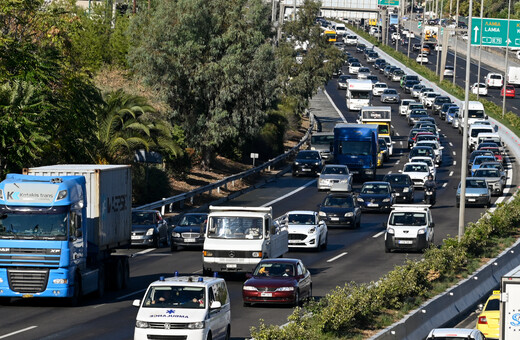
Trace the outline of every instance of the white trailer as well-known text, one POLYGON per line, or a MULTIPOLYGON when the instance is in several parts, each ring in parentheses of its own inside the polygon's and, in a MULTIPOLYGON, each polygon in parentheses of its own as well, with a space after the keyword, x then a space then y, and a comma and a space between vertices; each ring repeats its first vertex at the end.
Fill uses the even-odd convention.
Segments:
POLYGON ((520 338, 520 265, 506 274, 501 279, 500 313, 499 323, 500 321, 500 327, 499 340, 515 340, 520 338))
POLYGON ((373 85, 371 80, 349 79, 347 80, 346 103, 349 110, 355 111, 359 111, 365 106, 370 106, 371 101, 372 89, 373 85))
POLYGON ((507 79, 507 83, 513 85, 520 85, 520 67, 510 66, 508 69, 507 79))
POLYGON ((262 258, 274 258, 283 256, 288 250, 288 230, 284 227, 273 223, 271 207, 243 207, 221 206, 210 206, 210 211, 207 221, 203 251, 203 275, 209 275, 213 272, 251 272, 262 258))

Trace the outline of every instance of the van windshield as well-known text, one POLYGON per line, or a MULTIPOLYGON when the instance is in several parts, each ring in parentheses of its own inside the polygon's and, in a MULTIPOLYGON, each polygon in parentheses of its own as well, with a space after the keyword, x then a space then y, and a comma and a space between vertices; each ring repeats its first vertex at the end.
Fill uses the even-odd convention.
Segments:
POLYGON ((390 218, 390 225, 397 225, 418 226, 422 226, 426 225, 426 213, 422 212, 393 212, 390 218))
MULTIPOLYGON (((148 308, 178 308, 201 309, 205 309, 206 301, 204 287, 182 286, 164 286, 152 286, 148 291, 144 299, 143 307, 148 308)), ((164 317, 182 317, 179 315, 165 313, 165 315, 158 315, 164 317)))
POLYGON ((468 116, 469 118, 473 118, 484 119, 485 118, 485 114, 484 110, 468 110, 468 116))
POLYGON ((210 218, 209 222, 208 237, 210 238, 225 239, 263 239, 263 219, 259 217, 243 217, 225 216, 223 217, 214 217, 210 218))
POLYGON ((352 91, 351 89, 350 94, 350 98, 353 99, 370 99, 370 92, 372 91, 352 91))
POLYGON ((488 129, 484 128, 480 129, 476 128, 471 130, 471 137, 477 137, 479 133, 489 133, 494 131, 492 129, 488 129))
POLYGON ((311 136, 311 145, 329 145, 333 142, 334 138, 334 135, 332 134, 328 135, 319 135, 311 136))

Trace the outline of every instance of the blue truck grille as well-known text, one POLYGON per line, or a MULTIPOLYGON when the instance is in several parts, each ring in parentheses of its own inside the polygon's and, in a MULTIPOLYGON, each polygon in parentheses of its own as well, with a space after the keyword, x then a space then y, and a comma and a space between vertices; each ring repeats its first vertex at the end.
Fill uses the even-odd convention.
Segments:
POLYGON ((38 266, 58 268, 59 267, 61 250, 57 249, 35 248, 34 249, 28 248, 0 248, 0 266, 38 266))
POLYGON ((22 293, 29 293, 31 294, 43 292, 46 288, 49 274, 49 270, 47 269, 23 268, 25 269, 8 269, 8 277, 10 289, 15 292, 22 293))

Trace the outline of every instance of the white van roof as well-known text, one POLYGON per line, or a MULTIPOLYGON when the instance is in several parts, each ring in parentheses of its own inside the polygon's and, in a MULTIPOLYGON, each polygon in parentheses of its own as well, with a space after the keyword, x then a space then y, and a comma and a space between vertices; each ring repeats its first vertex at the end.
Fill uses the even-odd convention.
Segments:
MULTIPOLYGON (((483 104, 479 101, 469 101, 468 104, 468 108, 471 109, 480 109, 484 110, 484 108, 483 104)), ((464 102, 463 100, 462 105, 463 111, 465 107, 465 100, 464 102)))
POLYGON ((393 211, 407 211, 405 212, 412 211, 422 211, 426 212, 429 211, 430 205, 426 205, 418 204, 417 205, 411 204, 393 204, 392 207, 393 211))
POLYGON ((188 284, 195 287, 204 287, 215 282, 224 281, 224 279, 220 278, 203 276, 199 276, 195 275, 196 276, 183 276, 165 277, 167 278, 162 277, 158 280, 151 283, 150 286, 184 286, 188 284))

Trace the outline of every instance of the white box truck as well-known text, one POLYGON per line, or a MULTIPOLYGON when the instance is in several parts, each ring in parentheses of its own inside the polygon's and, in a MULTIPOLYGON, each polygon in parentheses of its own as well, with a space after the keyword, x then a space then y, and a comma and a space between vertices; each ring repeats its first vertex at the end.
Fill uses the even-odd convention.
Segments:
POLYGON ((500 313, 500 327, 499 340, 515 340, 520 339, 520 265, 506 274, 501 279, 500 313))
POLYGON ((510 66, 509 66, 508 70, 507 79, 507 83, 513 85, 520 85, 520 67, 510 66))
POLYGON ((273 258, 280 257, 288 251, 288 230, 284 227, 273 223, 271 207, 244 207, 222 206, 210 206, 203 249, 203 275, 210 275, 214 272, 251 272, 262 258, 273 258))

